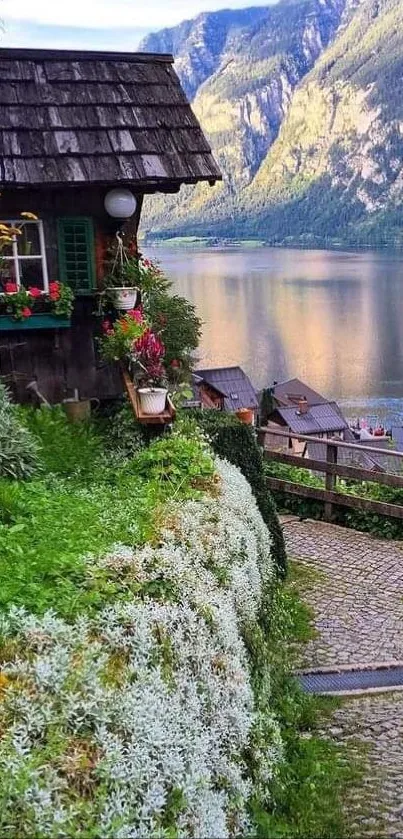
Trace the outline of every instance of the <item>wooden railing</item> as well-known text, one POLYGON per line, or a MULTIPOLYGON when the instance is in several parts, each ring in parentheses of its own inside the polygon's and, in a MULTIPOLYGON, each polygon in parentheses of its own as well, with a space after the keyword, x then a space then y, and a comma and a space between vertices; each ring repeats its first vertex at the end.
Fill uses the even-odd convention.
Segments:
POLYGON ((324 503, 324 518, 328 521, 332 520, 335 507, 346 507, 375 514, 399 519, 403 519, 403 505, 387 503, 337 491, 337 477, 354 481, 370 482, 403 490, 403 477, 389 472, 373 471, 355 466, 349 466, 338 463, 338 450, 344 448, 362 453, 377 454, 403 459, 403 453, 378 447, 343 442, 338 440, 319 438, 264 427, 258 429, 258 440, 263 447, 265 435, 303 442, 316 443, 326 446, 326 460, 319 460, 264 448, 264 457, 269 462, 275 462, 324 474, 325 478, 325 488, 319 488, 270 476, 266 477, 268 488, 280 492, 322 502, 324 503))

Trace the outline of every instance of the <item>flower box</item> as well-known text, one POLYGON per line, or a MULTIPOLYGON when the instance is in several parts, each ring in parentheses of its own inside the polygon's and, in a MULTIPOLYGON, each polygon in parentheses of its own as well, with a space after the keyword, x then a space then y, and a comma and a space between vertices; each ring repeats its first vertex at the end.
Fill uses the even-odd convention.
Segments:
POLYGON ((71 326, 71 320, 70 318, 43 313, 39 313, 31 316, 23 320, 16 320, 7 315, 0 315, 0 331, 14 331, 44 329, 52 329, 67 328, 71 326))
POLYGON ((134 386, 128 373, 123 364, 121 362, 120 367, 124 383, 134 415, 140 423, 147 424, 157 424, 164 425, 172 423, 176 415, 176 410, 169 396, 167 396, 165 410, 159 414, 145 414, 142 409, 140 399, 137 390, 134 386))

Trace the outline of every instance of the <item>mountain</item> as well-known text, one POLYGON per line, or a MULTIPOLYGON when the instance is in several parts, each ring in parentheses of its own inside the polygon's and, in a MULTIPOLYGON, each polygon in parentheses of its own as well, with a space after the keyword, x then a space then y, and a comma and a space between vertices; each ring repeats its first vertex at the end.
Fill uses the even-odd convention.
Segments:
POLYGON ((177 69, 224 173, 224 184, 183 189, 178 197, 154 198, 146 203, 145 228, 163 235, 261 236, 271 243, 284 242, 371 244, 403 244, 401 200, 403 196, 403 0, 283 0, 275 6, 204 14, 175 28, 149 37, 142 45, 143 50, 173 51, 177 58, 177 69))

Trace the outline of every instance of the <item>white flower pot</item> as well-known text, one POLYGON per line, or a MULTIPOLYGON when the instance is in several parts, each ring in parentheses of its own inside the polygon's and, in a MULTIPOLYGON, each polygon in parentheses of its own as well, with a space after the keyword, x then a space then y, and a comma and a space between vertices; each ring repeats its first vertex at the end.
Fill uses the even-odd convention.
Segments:
POLYGON ((138 294, 137 288, 117 287, 113 289, 116 296, 116 305, 120 310, 127 311, 135 308, 138 294))
POLYGON ((139 388, 138 391, 142 410, 144 414, 153 415, 157 415, 161 413, 165 410, 168 390, 165 388, 139 388))

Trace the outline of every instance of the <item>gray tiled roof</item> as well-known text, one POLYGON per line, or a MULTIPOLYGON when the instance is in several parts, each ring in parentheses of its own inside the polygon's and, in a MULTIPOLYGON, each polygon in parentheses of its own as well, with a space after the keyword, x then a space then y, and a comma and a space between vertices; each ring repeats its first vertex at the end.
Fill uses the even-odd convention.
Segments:
POLYGON ((242 408, 251 408, 256 410, 259 406, 256 392, 248 377, 238 365, 234 367, 225 367, 199 370, 195 371, 196 375, 201 377, 204 381, 224 396, 224 408, 228 411, 236 411, 242 408))
POLYGON ((221 175, 208 143, 188 102, 173 67, 173 56, 166 55, 27 49, 0 49, 0 185, 27 185, 129 182, 146 192, 154 189, 173 191, 182 183, 215 182, 221 175))
POLYGON ((283 406, 291 406, 295 404, 299 398, 305 398, 308 402, 309 405, 325 404, 329 401, 297 378, 294 378, 284 382, 274 385, 274 395, 283 406))
POLYGON ((349 427, 342 415, 339 407, 336 403, 330 402, 322 404, 312 405, 305 414, 300 414, 297 407, 278 407, 276 410, 293 433, 310 434, 341 431, 349 427))

